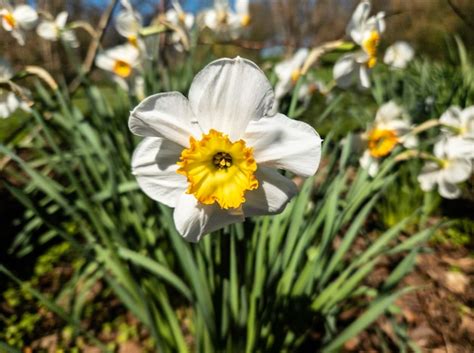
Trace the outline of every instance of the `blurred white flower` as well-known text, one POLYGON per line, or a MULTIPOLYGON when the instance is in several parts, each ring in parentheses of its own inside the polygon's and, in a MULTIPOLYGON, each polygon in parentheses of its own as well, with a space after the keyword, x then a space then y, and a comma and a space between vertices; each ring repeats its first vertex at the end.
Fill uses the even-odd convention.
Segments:
POLYGON ((394 68, 398 69, 402 69, 406 68, 409 62, 413 59, 415 54, 414 50, 410 44, 404 41, 398 41, 393 44, 387 48, 384 57, 384 63, 394 68))
POLYGON ((277 76, 278 80, 275 87, 275 97, 277 101, 280 101, 294 86, 300 77, 301 75, 301 69, 309 53, 308 48, 300 48, 292 57, 279 63, 275 67, 275 72, 277 76))
MULTIPOLYGON (((189 33, 194 25, 194 14, 185 12, 181 6, 178 0, 171 0, 172 8, 167 11, 165 15, 166 16, 166 20, 175 26, 183 28, 187 32, 189 33)), ((181 52, 185 49, 181 43, 182 38, 181 38, 180 34, 175 31, 171 34, 171 41, 177 51, 181 52)))
POLYGON ((140 73, 141 69, 140 51, 133 45, 129 43, 116 46, 101 52, 97 55, 95 63, 97 67, 112 73, 113 80, 122 88, 127 91, 131 91, 140 97, 143 83, 143 79, 140 73))
POLYGON ((428 162, 423 167, 418 179, 420 186, 423 191, 432 191, 436 185, 439 193, 443 198, 452 199, 458 198, 462 193, 457 184, 464 182, 469 178, 472 172, 472 162, 470 159, 462 158, 452 158, 447 155, 447 147, 445 146, 446 140, 442 140, 434 145, 434 154, 437 160, 428 162))
POLYGON ((445 141, 444 147, 446 148, 445 154, 452 158, 467 158, 474 159, 474 105, 463 110, 456 106, 452 106, 440 117, 440 122, 445 126, 442 130, 445 141))
POLYGON ((38 19, 38 15, 35 9, 30 6, 26 5, 19 5, 13 8, 5 2, 1 2, 0 5, 0 16, 2 20, 2 25, 5 30, 11 33, 20 45, 25 45, 25 30, 29 30, 33 29, 36 24, 38 19))
POLYGON ((44 20, 38 25, 37 29, 37 34, 41 37, 47 40, 54 41, 61 40, 68 45, 75 48, 79 47, 79 43, 75 34, 73 30, 66 27, 68 15, 67 11, 62 11, 64 12, 59 13, 54 21, 52 20, 44 20))
POLYGON ((309 76, 305 81, 300 87, 298 91, 298 100, 303 103, 303 107, 307 108, 309 105, 313 96, 317 93, 322 94, 320 95, 326 96, 326 99, 329 100, 332 98, 328 91, 326 84, 322 81, 313 77, 309 76))
POLYGON ((251 19, 248 8, 248 0, 237 0, 236 5, 237 13, 231 10, 228 0, 214 0, 214 7, 205 10, 199 15, 200 21, 200 26, 209 28, 219 37, 224 40, 231 39, 236 39, 240 37, 248 27, 250 25, 251 19))
POLYGON ((142 190, 153 199, 174 208, 174 222, 179 233, 188 241, 197 242, 204 235, 232 223, 241 222, 248 216, 280 213, 297 191, 296 185, 277 171, 283 169, 304 177, 313 175, 318 168, 321 150, 321 139, 315 130, 306 123, 290 119, 282 114, 271 114, 275 102, 272 87, 262 71, 252 62, 241 58, 217 60, 205 67, 193 80, 187 98, 177 92, 160 93, 149 97, 143 101, 130 113, 129 127, 134 134, 145 137, 132 156, 132 170, 142 190))
POLYGON ((143 49, 143 44, 139 36, 139 32, 142 28, 143 20, 142 16, 138 12, 134 10, 131 4, 128 0, 121 0, 121 3, 124 8, 117 14, 115 21, 115 27, 118 33, 129 41, 130 44, 138 48, 143 49))
POLYGON ((367 170, 370 176, 374 176, 378 173, 380 160, 390 154, 397 145, 400 144, 407 148, 414 148, 418 143, 417 137, 409 133, 412 129, 410 121, 404 117, 405 113, 403 109, 393 101, 391 101, 382 105, 377 112, 374 123, 368 131, 364 134, 363 139, 367 141, 367 148, 359 160, 361 167, 367 170))
MULTIPOLYGON (((8 118, 19 108, 25 111, 30 111, 28 104, 19 98, 16 94, 1 87, 0 88, 0 118, 8 118)), ((0 58, 0 81, 6 81, 10 80, 13 76, 13 71, 9 63, 5 60, 0 58)))
POLYGON ((362 1, 356 8, 346 29, 346 33, 350 36, 355 43, 360 46, 362 50, 342 56, 336 63, 333 70, 333 75, 339 87, 346 88, 355 83, 364 88, 370 87, 369 71, 376 65, 377 59, 377 50, 380 40, 381 33, 385 30, 384 12, 381 12, 374 16, 369 17, 371 6, 369 1, 362 1))

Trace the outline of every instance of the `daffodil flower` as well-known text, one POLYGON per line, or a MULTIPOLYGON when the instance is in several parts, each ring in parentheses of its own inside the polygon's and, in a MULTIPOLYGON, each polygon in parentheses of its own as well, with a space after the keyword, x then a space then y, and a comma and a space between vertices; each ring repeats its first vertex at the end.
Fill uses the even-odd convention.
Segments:
POLYGON ((384 13, 381 12, 374 16, 369 17, 371 6, 369 1, 362 1, 357 7, 345 31, 358 46, 362 49, 354 53, 343 55, 336 63, 333 70, 333 75, 338 85, 344 89, 355 83, 364 88, 370 87, 369 71, 377 64, 377 50, 380 40, 381 34, 385 29, 384 13))
POLYGON ((413 59, 415 54, 414 50, 408 42, 402 41, 398 41, 393 44, 387 48, 384 57, 384 63, 396 69, 402 69, 406 68, 409 62, 413 59))
POLYGON ((440 121, 444 126, 442 129, 443 136, 442 137, 445 141, 444 147, 446 148, 446 154, 451 158, 465 158, 474 159, 474 106, 471 106, 463 110, 458 106, 451 107, 441 116, 440 121))
POLYGON ((279 63, 275 67, 275 72, 278 78, 275 88, 275 97, 277 101, 280 101, 295 85, 298 80, 301 76, 301 69, 308 56, 309 52, 307 48, 300 48, 292 57, 279 63))
POLYGON ((236 4, 237 12, 231 10, 228 0, 214 0, 214 7, 203 11, 200 16, 201 27, 206 27, 210 29, 220 38, 225 40, 230 39, 236 39, 240 37, 245 29, 250 25, 250 16, 248 10, 248 0, 238 0, 236 4))
MULTIPOLYGON (((171 0, 172 8, 167 11, 165 15, 167 21, 174 25, 174 26, 178 26, 184 29, 189 33, 194 25, 194 16, 192 13, 188 13, 184 11, 178 0, 171 0)), ((171 41, 177 51, 182 52, 184 49, 181 43, 181 36, 177 32, 173 32, 171 36, 171 41)))
MULTIPOLYGON (((29 106, 14 93, 10 91, 4 89, 0 86, 0 118, 8 118, 19 108, 25 111, 30 111, 29 106)), ((6 81, 10 80, 13 76, 13 71, 10 65, 6 60, 0 59, 0 81, 6 81)))
POLYGON ((470 177, 473 168, 472 161, 466 158, 452 158, 447 155, 446 140, 442 140, 434 145, 434 152, 435 160, 426 163, 418 177, 418 181, 422 190, 425 191, 431 191, 437 186, 439 194, 443 197, 449 199, 453 199, 457 198, 461 195, 461 191, 457 184, 464 182, 470 177))
POLYGON ((124 8, 117 14, 115 21, 115 28, 120 35, 127 39, 129 43, 137 48, 143 49, 144 47, 139 36, 139 31, 142 29, 143 19, 139 12, 134 10, 131 4, 128 0, 121 0, 121 3, 124 8))
POLYGON ((138 96, 142 95, 143 85, 144 84, 142 76, 140 75, 141 67, 140 52, 135 46, 129 43, 116 46, 99 53, 96 58, 95 65, 104 70, 112 73, 113 80, 124 90, 133 92, 138 96))
POLYGON ((416 136, 409 133, 412 129, 409 121, 403 118, 404 114, 404 110, 394 102, 391 101, 381 106, 377 112, 374 124, 364 135, 363 138, 367 143, 367 148, 359 160, 361 167, 367 170, 370 176, 374 177, 378 173, 380 160, 390 154, 397 145, 400 144, 407 148, 412 148, 416 146, 418 142, 416 136))
POLYGON ((321 139, 315 130, 307 124, 273 112, 274 94, 271 86, 264 74, 253 62, 238 57, 234 59, 220 59, 206 66, 193 80, 187 98, 177 92, 160 93, 146 98, 130 113, 129 128, 134 134, 145 137, 136 149, 132 158, 132 170, 141 188, 150 198, 174 208, 174 222, 179 233, 188 241, 197 242, 206 234, 236 222, 241 222, 248 216, 275 214, 281 212, 298 190, 293 181, 279 173, 280 168, 300 176, 307 177, 315 174, 319 164, 321 149, 321 139))
POLYGON ((2 25, 5 30, 11 33, 20 45, 25 45, 25 30, 29 30, 33 29, 36 24, 38 19, 38 15, 36 11, 31 6, 27 5, 19 5, 13 8, 7 3, 2 1, 0 4, 0 16, 2 21, 2 25))
POLYGON ((52 20, 43 20, 38 26, 36 30, 38 35, 43 38, 50 41, 56 41, 61 40, 65 43, 74 48, 79 47, 79 43, 75 34, 74 31, 66 27, 68 16, 68 12, 62 11, 64 12, 59 13, 54 21, 52 20))

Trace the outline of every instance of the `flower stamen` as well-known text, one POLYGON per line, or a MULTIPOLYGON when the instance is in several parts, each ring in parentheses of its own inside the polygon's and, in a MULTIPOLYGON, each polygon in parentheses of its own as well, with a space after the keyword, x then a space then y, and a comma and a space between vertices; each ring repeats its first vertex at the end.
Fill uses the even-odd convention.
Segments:
POLYGON ((246 201, 244 195, 247 190, 255 190, 258 186, 258 182, 254 174, 257 169, 257 165, 253 155, 253 149, 246 146, 242 139, 232 143, 228 136, 212 129, 207 134, 203 134, 200 141, 190 137, 190 147, 182 151, 180 159, 177 163, 179 167, 177 173, 186 176, 188 183, 187 194, 193 194, 200 203, 208 205, 217 203, 222 209, 237 208, 246 201))
POLYGON ((380 41, 380 34, 376 31, 375 30, 370 32, 369 36, 363 41, 362 46, 364 50, 367 54, 369 58, 367 62, 367 67, 372 68, 376 65, 377 61, 377 51, 380 41))
POLYGON ((2 14, 3 19, 7 24, 10 28, 15 28, 16 24, 16 21, 11 12, 6 11, 6 12, 2 14))

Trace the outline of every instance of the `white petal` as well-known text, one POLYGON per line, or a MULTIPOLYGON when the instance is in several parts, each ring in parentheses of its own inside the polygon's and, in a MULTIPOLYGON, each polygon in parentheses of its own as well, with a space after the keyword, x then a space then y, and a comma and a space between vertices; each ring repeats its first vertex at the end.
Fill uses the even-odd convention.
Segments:
POLYGON ((250 121, 259 119, 268 114, 274 103, 274 96, 272 88, 264 73, 251 61, 237 57, 236 59, 221 59, 213 62, 207 66, 194 78, 189 91, 189 100, 193 111, 200 125, 204 132, 214 129, 229 135, 232 140, 236 140, 242 135, 250 121))
POLYGON ((346 54, 337 60, 336 64, 334 65, 333 72, 334 79, 336 80, 338 86, 342 88, 347 88, 353 84, 356 71, 358 69, 358 65, 355 59, 355 54, 346 54))
POLYGON ((170 207, 175 207, 179 198, 185 191, 187 187, 187 182, 186 177, 177 173, 178 165, 176 164, 182 151, 183 147, 165 139, 153 137, 146 137, 136 148, 132 157, 132 172, 135 176, 140 187, 147 196, 170 207))
POLYGON ((55 20, 55 22, 58 27, 58 28, 63 29, 66 25, 68 17, 68 13, 65 11, 63 11, 58 14, 55 20))
POLYGON ((443 171, 443 179, 448 182, 454 184, 460 183, 467 180, 470 176, 472 171, 472 162, 468 159, 455 159, 449 161, 447 167, 443 171))
POLYGON ((95 61, 95 65, 99 68, 103 70, 109 71, 113 71, 114 66, 116 61, 104 52, 99 52, 96 57, 95 61))
POLYGON ((246 144, 254 149, 254 156, 258 164, 268 166, 277 169, 283 169, 288 170, 298 175, 305 177, 311 176, 315 174, 319 165, 321 153, 321 139, 316 131, 309 125, 303 122, 290 119, 282 114, 278 114, 273 117, 267 118, 263 118, 257 121, 251 121, 243 137, 246 144))
POLYGON ((457 185, 448 182, 444 180, 440 180, 438 187, 438 191, 441 196, 448 199, 455 199, 459 197, 461 195, 461 191, 457 185))
POLYGON ((11 35, 17 40, 18 44, 22 46, 25 45, 25 33, 22 29, 17 27, 18 28, 13 28, 11 31, 11 35))
POLYGON ((42 21, 38 26, 36 30, 37 34, 41 37, 47 40, 54 41, 58 40, 58 31, 55 23, 51 21, 42 21))
POLYGON ((35 25, 38 19, 38 15, 36 11, 30 6, 26 5, 20 5, 15 8, 13 12, 13 16, 18 23, 18 25, 22 28, 27 30, 32 29, 35 25))
POLYGON ((279 173, 275 170, 267 167, 259 166, 255 175, 260 183, 257 189, 249 191, 245 194, 246 201, 243 205, 243 210, 246 217, 252 216, 278 214, 282 212, 288 203, 297 193, 297 188, 294 182, 279 173))
POLYGON ((473 137, 474 139, 474 106, 472 106, 465 109, 461 112, 460 119, 462 127, 465 131, 463 135, 473 137))
POLYGON ((461 158, 474 159, 474 138, 465 138, 454 136, 447 139, 445 144, 446 154, 450 159, 461 158))
POLYGON ((12 113, 16 111, 19 107, 20 105, 20 101, 18 97, 12 92, 8 92, 6 98, 6 104, 10 113, 12 113))
POLYGON ((187 13, 185 16, 185 26, 187 30, 189 30, 193 27, 194 23, 194 15, 190 13, 187 13))
POLYGON ((174 222, 177 230, 188 242, 198 242, 204 235, 224 227, 230 224, 244 221, 244 215, 238 210, 225 210, 220 208, 216 203, 212 205, 205 205, 198 203, 197 199, 192 195, 186 194, 182 194, 178 201, 173 213, 174 222))
POLYGON ((427 162, 423 167, 421 172, 418 176, 417 179, 420 184, 421 189, 424 191, 431 191, 438 182, 440 174, 440 169, 437 163, 431 162, 427 162))
POLYGON ((369 1, 362 1, 356 8, 346 29, 346 33, 358 44, 361 44, 363 37, 364 33, 363 32, 364 26, 369 16, 370 10, 371 10, 371 6, 369 1))
POLYGON ((171 9, 167 11, 166 10, 165 17, 166 15, 166 20, 175 25, 178 25, 179 23, 179 17, 178 13, 175 9, 171 9))
POLYGON ((117 16, 115 22, 115 27, 118 33, 122 36, 126 38, 133 36, 137 36, 141 26, 142 20, 142 16, 137 12, 135 11, 121 10, 117 16))
POLYGON ((386 122, 400 118, 403 112, 403 111, 402 107, 401 107, 393 101, 389 101, 381 106, 380 107, 377 112, 375 120, 378 122, 386 122))
POLYGON ((135 134, 141 136, 151 136, 164 137, 185 147, 189 146, 189 140, 192 135, 200 139, 199 131, 197 130, 197 126, 192 124, 194 116, 190 108, 188 100, 184 96, 178 92, 170 92, 156 94, 149 97, 142 101, 131 113, 129 121, 129 128, 135 134))
POLYGON ((75 34, 73 30, 67 29, 69 30, 63 30, 61 33, 61 39, 71 47, 73 48, 77 48, 79 47, 79 43, 75 34))
POLYGON ((0 102, 0 118, 8 118, 10 116, 10 112, 6 103, 7 102, 1 101, 0 102))
POLYGON ((364 88, 370 88, 371 84, 369 76, 369 71, 366 67, 365 65, 359 65, 359 74, 360 86, 364 88))
POLYGON ((374 177, 376 176, 379 170, 379 160, 371 156, 369 151, 367 149, 363 154, 359 160, 360 166, 365 170, 366 170, 369 175, 369 176, 374 177))
POLYGON ((460 123, 461 109, 457 106, 453 106, 447 109, 447 111, 443 113, 439 120, 442 124, 444 124, 460 128, 461 122, 460 123))

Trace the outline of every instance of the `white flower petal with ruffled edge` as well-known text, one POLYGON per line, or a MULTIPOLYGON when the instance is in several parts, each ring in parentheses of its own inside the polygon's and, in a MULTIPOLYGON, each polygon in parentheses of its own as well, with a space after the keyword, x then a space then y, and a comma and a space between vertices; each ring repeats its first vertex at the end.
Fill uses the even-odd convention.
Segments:
POLYGON ((388 102, 381 105, 376 114, 376 118, 375 119, 376 122, 381 123, 392 121, 400 118, 404 112, 403 108, 393 101, 388 102))
POLYGON ((243 222, 244 218, 243 213, 239 210, 225 210, 220 208, 217 204, 209 205, 200 204, 193 195, 186 194, 182 194, 178 201, 174 210, 173 218, 177 230, 188 242, 198 242, 204 235, 234 223, 243 222))
POLYGON ((321 139, 316 131, 309 124, 299 121, 290 119, 282 114, 278 114, 273 117, 252 121, 249 124, 243 138, 248 146, 254 148, 254 157, 259 166, 263 165, 277 169, 283 169, 288 170, 298 175, 305 177, 311 176, 315 174, 319 165, 321 154, 321 139))
POLYGON ((190 87, 189 96, 190 105, 204 133, 207 133, 211 128, 229 135, 230 139, 234 141, 240 138, 250 121, 259 119, 267 115, 274 103, 274 97, 273 90, 267 78, 257 65, 248 60, 238 57, 234 59, 222 59, 212 62, 196 75, 190 87))
POLYGON ((391 66, 393 68, 398 69, 402 69, 406 68, 408 64, 414 57, 414 49, 407 42, 403 41, 398 41, 393 44, 387 48, 384 57, 384 63, 391 66))
POLYGON ((282 212, 288 203, 297 193, 297 188, 294 182, 282 175, 276 170, 267 167, 259 166, 255 174, 259 182, 259 187, 255 190, 247 191, 245 195, 246 202, 243 205, 243 211, 246 217, 277 214, 282 212))
POLYGON ((469 137, 465 138, 457 136, 453 136, 448 138, 447 138, 444 145, 445 149, 445 154, 451 159, 461 158, 474 159, 474 137, 472 138, 469 137))
POLYGON ((190 137, 193 136, 199 139, 201 134, 198 128, 197 124, 193 124, 195 118, 187 100, 180 92, 169 92, 156 94, 149 97, 144 100, 131 112, 129 120, 129 127, 132 132, 139 136, 148 136, 163 137, 168 139, 185 147, 189 146, 190 137))
POLYGON ((149 197, 170 207, 175 207, 179 198, 185 191, 187 187, 187 182, 186 177, 177 173, 178 165, 176 164, 183 149, 183 147, 175 143, 162 138, 150 137, 146 137, 137 147, 132 157, 132 172, 135 176, 140 187, 149 197))

